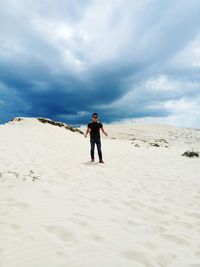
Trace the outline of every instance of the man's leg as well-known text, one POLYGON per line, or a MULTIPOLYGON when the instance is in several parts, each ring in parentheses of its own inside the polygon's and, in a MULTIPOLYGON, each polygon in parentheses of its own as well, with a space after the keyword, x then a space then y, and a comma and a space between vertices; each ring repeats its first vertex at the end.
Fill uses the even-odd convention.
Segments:
POLYGON ((98 151, 99 161, 102 161, 102 157, 101 144, 100 138, 96 140, 97 149, 98 151))
POLYGON ((94 152, 95 144, 95 140, 94 139, 90 139, 91 147, 90 153, 91 155, 91 160, 94 160, 94 152))

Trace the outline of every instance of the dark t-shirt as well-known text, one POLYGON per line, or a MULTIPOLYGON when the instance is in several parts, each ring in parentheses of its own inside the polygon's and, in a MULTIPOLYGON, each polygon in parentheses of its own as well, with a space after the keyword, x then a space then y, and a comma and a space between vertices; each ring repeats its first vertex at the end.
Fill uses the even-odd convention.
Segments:
POLYGON ((91 129, 90 134, 90 138, 93 139, 100 138, 100 128, 104 127, 103 126, 102 123, 96 122, 90 122, 92 123, 88 123, 88 128, 89 128, 91 129))

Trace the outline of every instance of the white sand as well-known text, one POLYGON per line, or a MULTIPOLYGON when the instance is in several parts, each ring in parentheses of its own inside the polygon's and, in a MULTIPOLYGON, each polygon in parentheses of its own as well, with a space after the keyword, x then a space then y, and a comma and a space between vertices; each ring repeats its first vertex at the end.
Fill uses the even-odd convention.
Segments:
POLYGON ((0 267, 137 267, 200 267, 200 158, 188 158, 180 155, 190 148, 200 151, 200 131, 170 127, 137 124, 133 125, 114 125, 105 127, 111 137, 102 139, 102 145, 105 164, 89 163, 89 139, 60 127, 41 123, 35 119, 24 119, 23 121, 10 123, 0 126, 0 185, 1 189, 0 198, 0 267), (151 146, 150 143, 158 143, 160 147, 151 146))

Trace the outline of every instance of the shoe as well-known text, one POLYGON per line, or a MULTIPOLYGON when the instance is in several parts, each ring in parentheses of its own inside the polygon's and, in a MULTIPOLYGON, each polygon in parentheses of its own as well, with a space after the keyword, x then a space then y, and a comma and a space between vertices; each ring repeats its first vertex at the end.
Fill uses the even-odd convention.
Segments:
POLYGON ((94 159, 91 159, 91 162, 94 162, 94 159))
POLYGON ((99 163, 104 163, 104 161, 102 160, 100 160, 99 163))

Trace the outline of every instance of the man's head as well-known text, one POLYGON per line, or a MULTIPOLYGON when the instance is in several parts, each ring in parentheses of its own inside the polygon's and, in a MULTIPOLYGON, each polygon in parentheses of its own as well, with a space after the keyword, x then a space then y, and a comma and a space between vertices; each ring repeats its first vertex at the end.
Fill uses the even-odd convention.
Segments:
POLYGON ((98 114, 97 113, 93 113, 92 115, 92 119, 93 121, 97 121, 98 119, 98 114))

